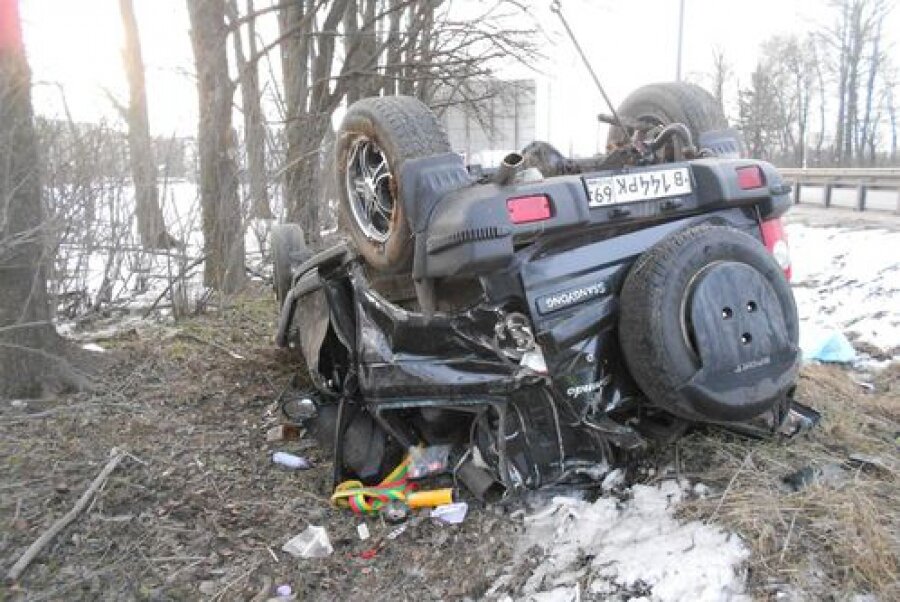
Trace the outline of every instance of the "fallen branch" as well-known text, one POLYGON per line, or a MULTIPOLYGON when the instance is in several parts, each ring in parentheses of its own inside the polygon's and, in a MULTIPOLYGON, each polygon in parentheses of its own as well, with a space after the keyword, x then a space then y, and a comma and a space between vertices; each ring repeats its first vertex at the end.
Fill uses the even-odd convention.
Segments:
POLYGON ((180 331, 175 334, 175 337, 187 339, 202 344, 209 346, 222 352, 237 360, 245 360, 245 357, 233 351, 225 346, 210 340, 208 340, 188 332, 180 331))
POLYGON ((114 448, 109 452, 112 457, 78 500, 70 511, 58 520, 36 540, 27 549, 7 573, 7 582, 15 582, 46 545, 55 538, 57 534, 77 518, 80 513, 86 508, 95 494, 104 484, 110 475, 120 462, 127 454, 114 448))

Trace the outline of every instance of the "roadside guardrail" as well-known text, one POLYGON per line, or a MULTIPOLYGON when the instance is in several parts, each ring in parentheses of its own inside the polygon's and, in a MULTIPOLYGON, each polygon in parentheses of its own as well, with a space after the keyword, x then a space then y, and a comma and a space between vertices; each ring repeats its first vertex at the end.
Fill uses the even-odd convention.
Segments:
POLYGON ((856 189, 855 208, 859 211, 867 210, 867 197, 870 190, 896 191, 896 203, 893 211, 900 213, 900 168, 785 168, 779 170, 783 177, 793 185, 793 199, 795 204, 800 204, 802 187, 819 187, 823 188, 822 203, 826 208, 832 206, 832 193, 835 188, 856 189))

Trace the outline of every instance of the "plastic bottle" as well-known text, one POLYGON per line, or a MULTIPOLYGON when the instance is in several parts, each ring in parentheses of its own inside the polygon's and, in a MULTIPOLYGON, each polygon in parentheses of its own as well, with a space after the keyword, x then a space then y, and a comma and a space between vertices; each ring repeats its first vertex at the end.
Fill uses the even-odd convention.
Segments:
POLYGON ((312 468, 312 464, 308 459, 285 452, 275 452, 272 457, 273 462, 290 468, 304 470, 312 468))

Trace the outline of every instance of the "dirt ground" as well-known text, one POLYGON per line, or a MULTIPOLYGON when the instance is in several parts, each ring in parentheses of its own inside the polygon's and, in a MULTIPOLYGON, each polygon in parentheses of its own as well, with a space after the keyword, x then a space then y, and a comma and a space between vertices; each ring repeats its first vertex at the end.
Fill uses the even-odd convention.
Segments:
MULTIPOLYGON (((144 327, 96 341, 108 351, 97 356, 96 390, 41 402, 4 402, 0 411, 0 565, 5 573, 31 542, 71 508, 116 449, 129 452, 89 507, 42 551, 18 582, 0 585, 0 600, 266 600, 281 584, 290 584, 299 599, 480 599, 505 568, 515 565, 522 571, 541 559, 512 559, 520 518, 509 508, 472 506, 462 526, 443 526, 417 516, 396 539, 385 538, 396 527, 368 519, 372 539, 363 543, 355 533, 359 518, 329 505, 331 466, 309 439, 267 444, 265 431, 280 420, 274 401, 302 366, 298 358, 273 347, 275 304, 261 293, 222 310, 172 326, 144 327), (327 527, 335 553, 326 559, 294 559, 281 551, 282 544, 310 524, 327 527), (311 471, 293 471, 271 464, 274 449, 306 455, 316 463, 311 471), (377 555, 367 560, 361 553, 377 547, 377 555)), ((900 371, 896 365, 859 386, 842 367, 809 367, 803 371, 799 399, 825 412, 823 424, 811 434, 789 443, 753 441, 714 431, 697 432, 648 458, 636 479, 651 482, 670 472, 709 485, 711 496, 684 504, 682 515, 717 522, 740 533, 753 549, 747 586, 755 599, 773 599, 779 592, 816 599, 844 599, 853 594, 873 593, 883 600, 900 598, 897 584, 900 543, 898 512, 897 447, 900 442, 900 371), (795 493, 781 479, 802 468, 837 465, 841 479, 821 479, 795 493), (853 462, 852 454, 865 454, 877 464, 853 462)))

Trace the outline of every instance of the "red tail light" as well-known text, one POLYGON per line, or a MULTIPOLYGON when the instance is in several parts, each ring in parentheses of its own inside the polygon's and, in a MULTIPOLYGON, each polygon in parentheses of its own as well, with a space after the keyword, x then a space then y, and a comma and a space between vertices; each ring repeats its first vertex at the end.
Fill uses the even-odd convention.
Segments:
POLYGON ((755 166, 749 166, 736 168, 738 179, 738 185, 743 190, 749 190, 763 187, 765 183, 763 174, 759 166, 753 165, 755 166))
POLYGON ((535 195, 512 198, 507 200, 507 208, 510 220, 513 224, 520 224, 546 220, 552 217, 552 210, 549 197, 542 195, 535 195))
POLYGON ((787 279, 790 280, 792 275, 791 261, 786 233, 780 218, 775 219, 762 221, 760 225, 761 234, 765 245, 784 272, 787 279))

